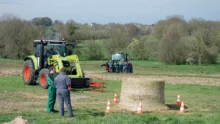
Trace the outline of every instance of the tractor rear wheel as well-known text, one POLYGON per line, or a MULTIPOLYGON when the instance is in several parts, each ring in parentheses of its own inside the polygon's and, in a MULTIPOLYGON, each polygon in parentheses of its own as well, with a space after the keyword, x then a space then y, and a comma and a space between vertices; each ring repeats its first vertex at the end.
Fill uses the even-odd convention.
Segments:
POLYGON ((47 89, 48 87, 47 80, 46 82, 46 77, 49 73, 49 70, 47 69, 42 69, 39 74, 39 84, 42 88, 47 89))
POLYGON ((35 75, 35 70, 33 64, 31 60, 26 60, 24 64, 23 69, 22 76, 25 84, 29 85, 34 84, 36 84, 35 75))

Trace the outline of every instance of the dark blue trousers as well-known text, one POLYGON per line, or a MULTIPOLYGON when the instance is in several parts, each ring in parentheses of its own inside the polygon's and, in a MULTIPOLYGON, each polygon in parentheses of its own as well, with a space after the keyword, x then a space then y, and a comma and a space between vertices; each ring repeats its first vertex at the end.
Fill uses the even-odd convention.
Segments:
POLYGON ((57 89, 56 92, 58 98, 59 106, 59 110, 60 116, 64 116, 64 102, 65 102, 68 112, 69 117, 73 117, 74 116, 72 110, 71 102, 70 97, 70 91, 67 89, 57 89))

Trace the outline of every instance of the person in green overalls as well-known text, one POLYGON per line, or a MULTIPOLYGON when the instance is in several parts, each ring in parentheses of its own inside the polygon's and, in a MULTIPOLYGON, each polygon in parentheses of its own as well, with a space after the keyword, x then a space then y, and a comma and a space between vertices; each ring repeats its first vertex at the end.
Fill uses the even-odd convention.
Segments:
POLYGON ((54 79, 56 76, 57 75, 55 71, 55 69, 53 66, 49 68, 49 73, 46 77, 46 79, 48 86, 48 100, 46 108, 47 113, 48 112, 53 112, 51 113, 57 112, 54 108, 55 103, 56 99, 56 89, 54 83, 54 79))
POLYGON ((114 62, 114 72, 118 73, 118 61, 116 59, 114 62))

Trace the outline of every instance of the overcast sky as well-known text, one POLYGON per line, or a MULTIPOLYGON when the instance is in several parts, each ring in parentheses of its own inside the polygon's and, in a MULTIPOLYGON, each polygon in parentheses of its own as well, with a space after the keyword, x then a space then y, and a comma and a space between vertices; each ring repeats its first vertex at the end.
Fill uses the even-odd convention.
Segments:
POLYGON ((120 23, 128 23, 133 22, 145 24, 153 24, 160 20, 166 19, 167 16, 180 15, 184 17, 184 19, 188 20, 192 18, 202 18, 206 20, 214 20, 212 21, 220 20, 220 0, 0 0, 0 15, 7 14, 12 14, 17 16, 23 19, 30 20, 35 17, 49 17, 53 20, 60 20, 64 22, 71 19, 79 23, 92 23, 92 22, 105 24, 111 22, 120 23))

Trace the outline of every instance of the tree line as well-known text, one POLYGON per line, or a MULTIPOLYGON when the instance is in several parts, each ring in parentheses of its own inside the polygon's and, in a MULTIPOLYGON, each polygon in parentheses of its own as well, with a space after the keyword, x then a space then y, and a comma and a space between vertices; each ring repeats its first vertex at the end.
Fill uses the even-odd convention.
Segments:
POLYGON ((94 23, 90 24, 84 24, 78 23, 73 20, 70 20, 65 23, 58 20, 53 21, 48 17, 37 17, 31 20, 25 20, 12 15, 4 15, 0 17, 0 58, 23 59, 25 56, 33 54, 33 41, 42 37, 45 32, 59 32, 68 42, 76 45, 75 52, 81 59, 88 60, 103 60, 110 59, 111 54, 118 52, 125 52, 129 54, 129 58, 133 60, 157 60, 162 61, 168 64, 213 64, 217 62, 217 59, 220 52, 220 21, 209 21, 201 19, 192 19, 188 21, 184 20, 184 18, 180 16, 171 16, 152 25, 146 25, 134 23, 122 24, 117 23, 101 24, 94 23))

